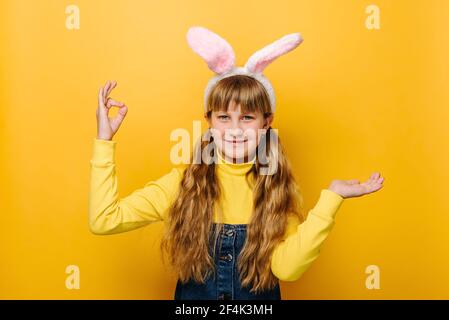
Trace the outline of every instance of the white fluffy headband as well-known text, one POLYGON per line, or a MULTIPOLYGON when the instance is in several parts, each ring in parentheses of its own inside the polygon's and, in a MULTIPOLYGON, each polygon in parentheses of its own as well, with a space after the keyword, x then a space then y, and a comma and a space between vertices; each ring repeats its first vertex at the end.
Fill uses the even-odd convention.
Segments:
POLYGON ((204 95, 204 110, 206 113, 207 99, 210 91, 218 81, 224 78, 235 75, 247 75, 252 77, 259 81, 264 87, 269 95, 273 114, 275 110, 275 96, 273 88, 269 80, 262 73, 265 68, 278 57, 296 48, 303 40, 300 33, 292 33, 284 36, 254 53, 247 61, 243 67, 239 67, 235 66, 235 57, 233 49, 227 41, 215 33, 203 27, 197 26, 192 26, 187 33, 187 41, 192 50, 205 60, 208 66, 216 75, 210 79, 206 87, 204 95))

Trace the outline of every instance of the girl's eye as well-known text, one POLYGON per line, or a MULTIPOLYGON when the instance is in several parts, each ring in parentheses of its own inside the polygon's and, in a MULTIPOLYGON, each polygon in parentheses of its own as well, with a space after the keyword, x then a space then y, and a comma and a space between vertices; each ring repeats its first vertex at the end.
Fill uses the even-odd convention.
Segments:
MULTIPOLYGON (((228 120, 229 118, 229 116, 225 115, 218 115, 218 117, 217 115, 218 119, 223 120, 228 120)), ((241 117, 244 118, 242 119, 249 121, 254 119, 254 117, 252 116, 246 115, 241 117)))

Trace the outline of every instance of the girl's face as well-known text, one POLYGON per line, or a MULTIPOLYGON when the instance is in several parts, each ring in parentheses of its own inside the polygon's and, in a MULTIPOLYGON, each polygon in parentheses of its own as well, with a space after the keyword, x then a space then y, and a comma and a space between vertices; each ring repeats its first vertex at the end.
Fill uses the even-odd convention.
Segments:
POLYGON ((245 156, 248 161, 254 157, 261 136, 270 126, 273 119, 273 114, 265 119, 261 112, 240 113, 240 104, 236 107, 232 108, 228 108, 227 112, 221 111, 212 111, 210 118, 206 118, 210 126, 213 138, 219 153, 228 161, 240 163, 245 161, 245 156))

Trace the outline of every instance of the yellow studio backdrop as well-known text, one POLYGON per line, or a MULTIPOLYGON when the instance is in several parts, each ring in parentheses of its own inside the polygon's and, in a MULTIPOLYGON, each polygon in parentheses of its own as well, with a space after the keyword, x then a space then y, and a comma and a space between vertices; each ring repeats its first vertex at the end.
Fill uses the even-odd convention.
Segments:
POLYGON ((202 120, 202 130, 207 129, 202 114, 203 91, 212 73, 187 45, 185 34, 190 26, 199 25, 209 28, 226 38, 235 49, 237 65, 242 65, 252 53, 287 33, 300 32, 305 39, 299 48, 268 67, 265 72, 276 90, 278 106, 273 127, 278 129, 304 196, 306 211, 315 205, 321 189, 327 187, 332 179, 367 179, 371 172, 378 171, 385 177, 384 188, 373 194, 346 200, 337 214, 336 225, 313 266, 297 282, 281 282, 283 299, 348 298, 373 299, 449 298, 449 214, 448 195, 449 131, 447 127, 449 95, 446 87, 449 77, 448 1, 363 1, 359 0, 281 1, 115 1, 12 0, 0 2, 1 48, 0 90, 2 104, 0 118, 1 151, 0 298, 75 299, 108 298, 141 299, 172 299, 176 281, 167 273, 162 263, 159 246, 163 223, 158 223, 127 233, 109 236, 95 236, 89 232, 87 218, 89 166, 96 129, 95 113, 99 88, 110 78, 119 82, 111 96, 128 104, 129 112, 117 136, 117 169, 120 197, 124 196, 170 170, 170 133, 177 128, 192 130, 192 120, 202 120), (367 289, 367 266, 379 267, 380 289, 367 289), (367 28, 370 4, 378 7, 380 28, 367 28), (79 270, 79 289, 66 287, 73 270, 79 270), (79 28, 69 28, 73 7, 79 10, 79 28))

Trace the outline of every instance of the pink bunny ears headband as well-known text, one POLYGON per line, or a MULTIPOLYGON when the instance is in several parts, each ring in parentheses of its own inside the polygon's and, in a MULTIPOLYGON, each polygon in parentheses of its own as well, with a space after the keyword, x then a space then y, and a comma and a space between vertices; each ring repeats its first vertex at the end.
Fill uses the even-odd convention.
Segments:
POLYGON ((190 27, 187 33, 187 41, 192 50, 200 56, 206 62, 208 66, 216 75, 210 79, 206 87, 204 95, 204 110, 206 113, 207 99, 211 90, 218 81, 224 78, 235 75, 247 75, 252 77, 259 81, 264 87, 269 95, 273 114, 275 109, 275 97, 274 90, 269 80, 262 73, 265 68, 277 58, 296 48, 303 40, 300 33, 292 33, 284 36, 254 53, 247 61, 243 67, 239 67, 235 66, 235 57, 233 49, 227 41, 215 33, 203 27, 198 26, 190 27))

